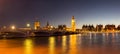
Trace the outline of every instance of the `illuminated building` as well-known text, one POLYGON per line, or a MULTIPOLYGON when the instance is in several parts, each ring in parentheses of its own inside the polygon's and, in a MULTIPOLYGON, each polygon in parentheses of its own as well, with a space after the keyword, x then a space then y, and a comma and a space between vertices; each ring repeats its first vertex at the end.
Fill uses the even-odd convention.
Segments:
POLYGON ((45 30, 52 30, 56 28, 48 23, 50 22, 47 22, 46 26, 42 28, 45 30))
POLYGON ((40 22, 39 21, 35 21, 34 24, 34 29, 37 30, 40 28, 40 22))
POLYGON ((51 27, 49 23, 48 21, 45 28, 49 30, 51 27))
POLYGON ((73 31, 77 30, 76 29, 76 25, 74 16, 72 16, 71 25, 72 32, 73 31))

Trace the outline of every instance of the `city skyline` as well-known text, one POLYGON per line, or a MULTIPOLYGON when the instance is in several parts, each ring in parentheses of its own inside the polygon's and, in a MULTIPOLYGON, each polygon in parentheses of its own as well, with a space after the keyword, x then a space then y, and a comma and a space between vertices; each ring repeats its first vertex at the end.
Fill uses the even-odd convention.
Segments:
POLYGON ((13 24, 19 27, 25 27, 27 22, 28 23, 29 23, 33 25, 33 23, 36 19, 36 17, 38 21, 39 20, 42 27, 46 25, 46 24, 48 20, 50 24, 56 26, 56 27, 61 24, 66 24, 69 28, 71 25, 71 17, 74 16, 75 16, 76 23, 76 27, 79 28, 81 28, 83 24, 88 24, 86 25, 93 24, 95 27, 98 24, 104 24, 102 25, 111 24, 119 25, 120 23, 119 24, 120 16, 120 9, 119 4, 120 6, 120 1, 114 0, 116 1, 110 0, 111 1, 106 0, 102 1, 98 0, 97 1, 91 0, 64 0, 66 1, 62 0, 57 0, 59 1, 54 0, 48 1, 50 0, 12 0, 6 1, 8 0, 4 1, 6 0, 0 0, 0 26, 4 26, 13 24))
POLYGON ((120 54, 120 0, 0 0, 0 54, 120 54))

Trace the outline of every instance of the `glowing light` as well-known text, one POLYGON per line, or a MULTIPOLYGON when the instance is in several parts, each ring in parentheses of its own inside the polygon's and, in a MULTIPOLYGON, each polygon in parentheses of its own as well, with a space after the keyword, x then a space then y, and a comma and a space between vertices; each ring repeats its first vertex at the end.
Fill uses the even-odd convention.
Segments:
POLYGON ((72 31, 75 31, 76 29, 76 25, 74 16, 72 16, 71 27, 72 31))
POLYGON ((62 39, 62 45, 65 46, 66 46, 66 36, 63 36, 62 39))
POLYGON ((74 46, 76 45, 76 35, 70 35, 70 42, 71 44, 69 45, 74 46))
POLYGON ((41 22, 37 21, 35 22, 34 23, 34 29, 36 30, 40 28, 40 23, 41 22))
POLYGON ((49 40, 49 50, 50 54, 54 54, 55 44, 55 37, 50 37, 49 40))
POLYGON ((66 36, 62 36, 62 48, 64 53, 66 50, 66 39, 67 37, 66 36))
POLYGON ((14 30, 17 28, 13 25, 12 27, 11 25, 11 29, 14 30))
POLYGON ((4 29, 6 29, 6 26, 3 26, 4 29))
POLYGON ((30 24, 28 22, 27 27, 30 27, 30 24))
POLYGON ((69 52, 69 54, 78 54, 76 53, 77 49, 76 51, 77 38, 76 37, 78 36, 74 35, 70 35, 70 44, 69 48, 71 48, 69 52))
POLYGON ((32 50, 33 44, 32 40, 28 39, 26 39, 24 43, 25 47, 25 54, 32 54, 32 50))
POLYGON ((53 26, 50 27, 53 28, 53 26))

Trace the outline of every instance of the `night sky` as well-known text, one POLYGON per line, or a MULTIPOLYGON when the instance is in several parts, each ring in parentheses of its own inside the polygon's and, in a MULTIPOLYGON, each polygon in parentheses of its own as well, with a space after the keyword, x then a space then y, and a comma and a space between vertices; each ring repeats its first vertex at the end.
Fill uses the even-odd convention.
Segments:
POLYGON ((81 28, 83 24, 89 24, 87 25, 91 24, 95 25, 98 24, 104 24, 102 25, 108 24, 112 24, 119 25, 120 23, 120 1, 116 0, 117 1, 113 0, 0 0, 0 26, 4 26, 15 25, 18 27, 25 27, 26 25, 26 23, 31 23, 33 26, 33 22, 36 20, 38 20, 42 23, 41 24, 42 27, 46 25, 46 24, 48 20, 50 24, 56 26, 57 28, 57 25, 61 24, 65 24, 69 27, 70 27, 71 19, 72 16, 75 16, 77 27, 77 28, 81 28))

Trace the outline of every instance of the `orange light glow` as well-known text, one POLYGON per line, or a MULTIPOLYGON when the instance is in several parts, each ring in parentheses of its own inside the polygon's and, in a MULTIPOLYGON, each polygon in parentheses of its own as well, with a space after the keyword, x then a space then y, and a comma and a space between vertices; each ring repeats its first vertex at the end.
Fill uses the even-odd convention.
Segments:
POLYGON ((49 52, 50 54, 54 54, 55 46, 55 37, 49 37, 49 52))
POLYGON ((28 39, 26 39, 24 43, 25 47, 25 54, 32 54, 32 50, 33 46, 32 40, 28 39))

